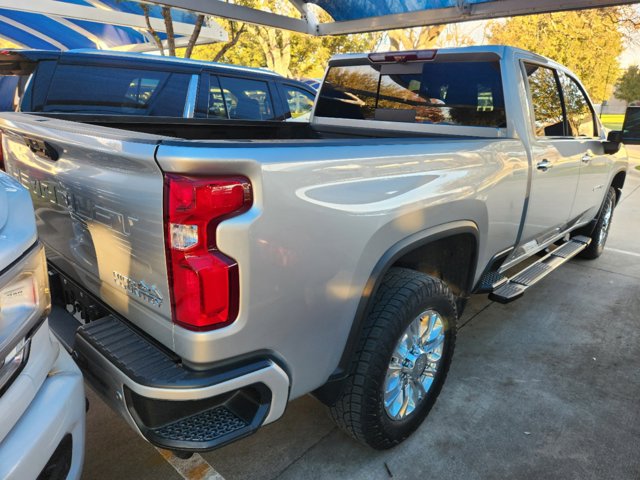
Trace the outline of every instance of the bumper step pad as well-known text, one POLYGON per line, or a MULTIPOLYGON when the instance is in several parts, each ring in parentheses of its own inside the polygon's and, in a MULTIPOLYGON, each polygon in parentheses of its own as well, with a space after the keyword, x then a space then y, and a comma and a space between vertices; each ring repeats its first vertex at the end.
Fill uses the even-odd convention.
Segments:
POLYGON ((489 299, 501 303, 508 303, 521 297, 528 288, 534 285, 550 273, 571 259, 588 246, 592 242, 590 238, 583 236, 577 236, 572 238, 536 262, 528 266, 492 291, 489 295, 489 299))
POLYGON ((509 279, 503 274, 496 271, 491 271, 484 274, 481 279, 478 287, 475 293, 488 293, 492 292, 501 286, 507 283, 509 279))
POLYGON ((170 424, 154 429, 153 434, 159 439, 186 442, 198 442, 209 443, 221 438, 238 430, 248 427, 250 424, 242 419, 225 406, 220 406, 211 410, 199 413, 170 424))

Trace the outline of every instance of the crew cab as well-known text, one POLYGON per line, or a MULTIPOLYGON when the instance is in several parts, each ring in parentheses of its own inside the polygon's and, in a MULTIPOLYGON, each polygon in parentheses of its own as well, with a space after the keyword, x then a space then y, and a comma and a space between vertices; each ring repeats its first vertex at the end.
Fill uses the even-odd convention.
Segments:
POLYGON ((470 295, 487 292, 495 301, 510 302, 574 255, 595 258, 602 253, 629 164, 618 131, 606 136, 583 87, 573 73, 549 59, 507 46, 346 55, 331 59, 309 125, 193 118, 161 125, 145 119, 65 114, 1 114, 0 119, 7 171, 32 192, 41 239, 47 248, 53 296, 52 325, 94 388, 135 430, 156 446, 187 452, 212 449, 238 439, 283 416, 287 402, 310 392, 327 404, 337 424, 355 438, 375 448, 389 448, 401 442, 422 423, 442 388, 453 354, 457 322, 470 295))
POLYGON ((35 479, 59 480, 80 478, 84 454, 85 400, 82 374, 75 363, 50 332, 47 317, 50 307, 50 298, 46 260, 43 245, 38 241, 32 206, 28 192, 14 179, 0 172, 0 478, 10 480, 35 479))

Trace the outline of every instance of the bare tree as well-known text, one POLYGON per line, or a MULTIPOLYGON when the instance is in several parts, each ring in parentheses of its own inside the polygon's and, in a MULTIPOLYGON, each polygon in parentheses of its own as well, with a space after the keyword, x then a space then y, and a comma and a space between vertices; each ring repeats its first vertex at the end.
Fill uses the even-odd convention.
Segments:
POLYGON ((198 15, 195 24, 194 29, 191 35, 186 48, 185 53, 185 58, 190 58, 192 54, 195 45, 200 34, 201 29, 204 22, 204 15, 198 15))
POLYGON ((220 60, 227 52, 237 44, 246 29, 246 24, 242 23, 238 29, 237 23, 233 21, 230 22, 231 37, 230 41, 226 43, 214 57, 212 61, 216 62, 220 60))
POLYGON ((150 14, 149 5, 145 4, 140 4, 140 6, 143 11, 145 20, 147 27, 149 33, 152 37, 161 54, 161 55, 165 56, 164 48, 161 40, 159 36, 155 30, 152 26, 150 20, 150 14))
POLYGON ((163 6, 161 10, 162 16, 164 20, 166 35, 167 33, 167 43, 168 51, 170 56, 176 56, 175 37, 173 26, 173 22, 170 7, 163 6))
MULTIPOLYGON (((176 56, 176 50, 175 33, 173 27, 173 20, 170 7, 162 7, 161 12, 165 27, 167 38, 166 42, 169 56, 176 56)), ((165 47, 157 32, 151 24, 150 5, 142 3, 139 5, 143 12, 147 29, 162 56, 166 55, 165 47)), ((190 58, 192 54, 202 29, 205 19, 205 15, 197 15, 194 27, 186 46, 184 58, 190 58)))

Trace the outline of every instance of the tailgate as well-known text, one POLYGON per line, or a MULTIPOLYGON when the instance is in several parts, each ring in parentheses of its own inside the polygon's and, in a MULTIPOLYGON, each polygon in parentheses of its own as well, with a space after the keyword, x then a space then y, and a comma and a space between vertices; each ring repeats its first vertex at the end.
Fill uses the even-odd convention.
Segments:
POLYGON ((7 113, 0 116, 0 127, 3 133, 3 146, 8 173, 29 189, 34 205, 40 238, 46 247, 49 260, 55 268, 87 289, 110 307, 170 347, 172 342, 170 305, 164 243, 163 216, 163 177, 154 157, 157 144, 163 137, 22 114, 7 113))

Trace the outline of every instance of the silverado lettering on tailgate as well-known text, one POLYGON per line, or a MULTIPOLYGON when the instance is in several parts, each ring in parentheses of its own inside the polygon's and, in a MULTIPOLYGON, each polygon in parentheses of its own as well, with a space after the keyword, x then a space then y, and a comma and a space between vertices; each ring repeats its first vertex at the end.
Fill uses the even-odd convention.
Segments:
POLYGON ((61 185, 54 181, 48 181, 32 178, 25 172, 14 168, 11 174, 35 196, 66 209, 70 213, 71 217, 86 226, 87 222, 96 222, 119 234, 129 236, 133 227, 140 219, 113 210, 97 204, 93 200, 83 197, 75 192, 71 192, 61 185))

